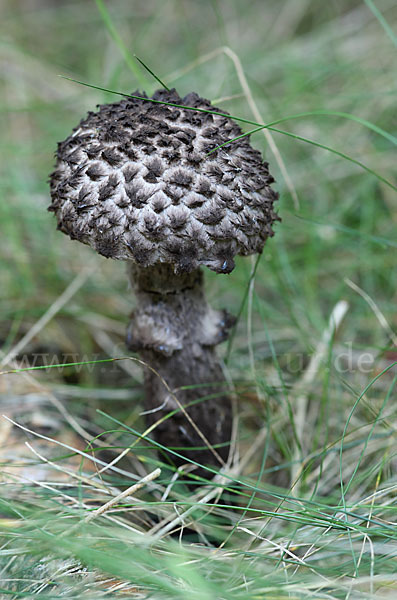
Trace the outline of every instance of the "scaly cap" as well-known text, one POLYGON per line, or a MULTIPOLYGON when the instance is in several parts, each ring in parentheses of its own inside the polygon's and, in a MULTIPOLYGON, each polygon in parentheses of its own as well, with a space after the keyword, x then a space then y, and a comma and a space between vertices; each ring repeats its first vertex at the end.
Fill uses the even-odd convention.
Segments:
MULTIPOLYGON (((252 148, 246 136, 209 155, 208 151, 243 133, 231 118, 152 102, 143 94, 136 92, 142 99, 126 98, 116 103, 99 106, 99 112, 90 112, 69 137, 58 145, 56 167, 50 178, 52 205, 48 208, 56 214, 59 229, 71 237, 89 245, 106 257, 123 260, 131 260, 144 268, 159 263, 173 264, 176 272, 188 272, 203 264, 216 272, 229 273, 234 267, 233 256, 260 253, 267 238, 273 235, 272 225, 278 218, 272 207, 278 195, 269 187, 273 180, 259 152, 252 148)), ((181 99, 175 90, 159 90, 152 96, 154 100, 219 112, 210 102, 192 93, 181 99)))

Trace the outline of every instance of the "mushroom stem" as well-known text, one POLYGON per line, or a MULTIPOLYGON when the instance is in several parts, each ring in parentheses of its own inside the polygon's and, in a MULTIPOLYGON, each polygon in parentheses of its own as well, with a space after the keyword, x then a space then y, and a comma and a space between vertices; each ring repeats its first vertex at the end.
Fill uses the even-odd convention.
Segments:
MULTIPOLYGON (((198 463, 221 467, 228 455, 232 420, 231 402, 225 390, 226 385, 220 364, 215 354, 215 346, 226 339, 235 319, 225 311, 216 311, 207 304, 204 294, 202 273, 199 268, 189 273, 175 274, 172 266, 164 264, 143 268, 133 263, 129 263, 129 277, 137 299, 137 307, 132 315, 127 334, 127 345, 129 349, 138 352, 139 356, 150 368, 145 368, 145 405, 147 424, 152 425, 176 409, 175 414, 157 425, 154 431, 155 440, 166 447, 174 448, 181 454, 198 463)), ((178 464, 185 462, 172 455, 173 463, 178 464)))

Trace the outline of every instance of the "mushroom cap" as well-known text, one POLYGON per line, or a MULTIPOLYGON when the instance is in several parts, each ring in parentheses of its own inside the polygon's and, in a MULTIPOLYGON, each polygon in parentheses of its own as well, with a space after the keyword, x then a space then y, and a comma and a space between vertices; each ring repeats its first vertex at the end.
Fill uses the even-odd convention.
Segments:
POLYGON ((52 203, 48 209, 56 214, 59 229, 71 237, 89 245, 106 257, 122 260, 131 260, 143 267, 161 263, 173 264, 176 272, 189 272, 203 264, 216 272, 229 273, 234 267, 233 256, 261 252, 266 239, 273 235, 272 224, 279 219, 272 206, 278 195, 269 185, 274 181, 260 153, 251 146, 247 135, 208 155, 212 149, 243 133, 231 117, 167 105, 162 102, 219 112, 209 101, 192 92, 182 99, 175 91, 159 90, 151 97, 158 102, 151 102, 145 94, 133 93, 141 99, 127 97, 116 103, 99 106, 98 112, 90 112, 66 140, 58 144, 56 168, 50 177, 52 203))

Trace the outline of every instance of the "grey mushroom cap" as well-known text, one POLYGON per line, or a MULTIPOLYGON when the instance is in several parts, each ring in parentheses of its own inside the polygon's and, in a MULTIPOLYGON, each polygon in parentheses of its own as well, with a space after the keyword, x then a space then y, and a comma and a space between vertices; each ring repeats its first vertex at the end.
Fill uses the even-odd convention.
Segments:
POLYGON ((192 93, 181 99, 175 90, 159 90, 152 97, 153 103, 144 94, 134 92, 140 99, 127 97, 116 103, 99 106, 98 112, 90 112, 66 140, 58 144, 56 168, 50 177, 52 203, 48 209, 56 214, 59 229, 71 237, 91 246, 99 253, 109 258, 133 261, 144 268, 161 262, 173 265, 176 273, 189 272, 203 265, 217 272, 229 273, 234 267, 234 256, 260 253, 267 238, 273 235, 272 225, 279 218, 272 208, 278 194, 270 187, 273 179, 259 151, 253 149, 246 136, 210 153, 212 149, 242 134, 240 127, 230 117, 166 105, 162 102, 221 112, 208 101, 192 93))

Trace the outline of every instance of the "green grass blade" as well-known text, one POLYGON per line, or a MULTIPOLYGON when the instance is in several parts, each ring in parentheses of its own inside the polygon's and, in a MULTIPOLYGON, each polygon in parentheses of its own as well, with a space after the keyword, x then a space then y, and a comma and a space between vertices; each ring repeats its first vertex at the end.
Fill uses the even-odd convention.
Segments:
POLYGON ((159 82, 162 87, 169 91, 170 89, 153 71, 149 68, 147 64, 145 64, 135 53, 134 56, 139 63, 153 76, 155 80, 159 82))
POLYGON ((339 461, 341 496, 341 500, 344 510, 346 510, 346 487, 343 482, 343 458, 344 440, 346 436, 348 427, 354 413, 357 407, 365 395, 372 386, 386 373, 392 369, 397 365, 397 362, 394 362, 384 369, 370 381, 359 396, 353 405, 350 412, 345 424, 343 431, 339 455, 339 461))
POLYGON ((268 127, 269 130, 279 133, 314 146, 328 151, 360 167, 364 170, 371 174, 390 188, 395 191, 397 191, 397 186, 396 186, 388 180, 366 165, 360 161, 357 160, 342 152, 332 148, 326 145, 292 133, 277 129, 273 127, 268 127))
POLYGON ((395 46, 397 47, 397 36, 392 29, 378 8, 372 0, 364 0, 369 9, 370 9, 381 25, 395 46))
POLYGON ((130 52, 123 41, 112 20, 104 0, 95 0, 99 12, 103 22, 113 40, 119 49, 127 65, 141 86, 145 87, 147 83, 136 63, 133 59, 130 52))

